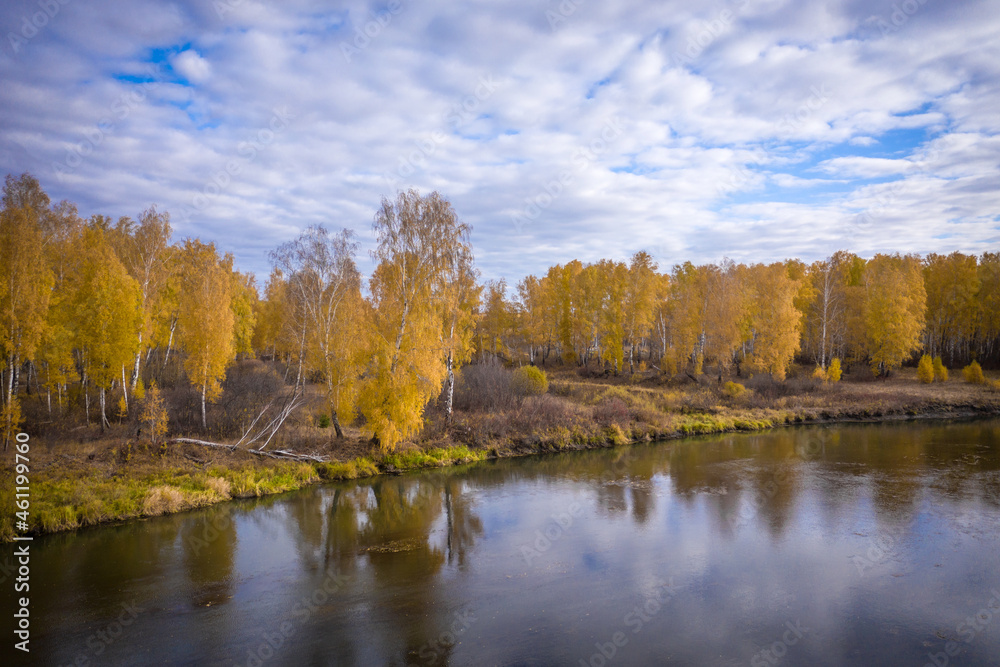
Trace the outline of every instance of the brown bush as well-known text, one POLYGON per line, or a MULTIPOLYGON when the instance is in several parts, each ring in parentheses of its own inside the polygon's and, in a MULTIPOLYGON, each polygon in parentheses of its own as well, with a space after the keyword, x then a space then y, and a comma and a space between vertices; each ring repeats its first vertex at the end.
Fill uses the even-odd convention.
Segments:
POLYGON ((456 380, 454 400, 454 407, 459 410, 496 412, 516 408, 519 398, 512 381, 512 373, 494 358, 490 358, 481 363, 464 367, 460 371, 456 380))
POLYGON ((614 424, 623 424, 628 423, 630 416, 628 407, 622 399, 616 396, 612 396, 602 399, 593 409, 593 414, 594 420, 603 426, 614 424))
POLYGON ((243 431, 269 402, 279 396, 284 389, 282 378, 269 366, 258 360, 245 360, 237 363, 228 369, 223 384, 223 392, 212 409, 210 426, 214 432, 223 437, 241 435, 243 431))
POLYGON ((569 427, 585 415, 585 410, 578 406, 564 399, 547 394, 526 398, 515 418, 520 425, 526 427, 531 431, 535 431, 560 426, 569 427))

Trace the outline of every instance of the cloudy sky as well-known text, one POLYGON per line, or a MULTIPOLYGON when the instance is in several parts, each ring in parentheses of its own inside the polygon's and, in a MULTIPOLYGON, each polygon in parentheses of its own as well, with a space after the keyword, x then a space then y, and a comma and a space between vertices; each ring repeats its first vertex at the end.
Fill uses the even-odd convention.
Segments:
POLYGON ((736 0, 732 2, 537 0, 456 3, 404 0, 386 3, 236 0, 160 1, 6 0, 0 9, 0 172, 33 172, 54 200, 70 199, 84 214, 135 215, 153 203, 171 214, 176 239, 196 235, 234 253, 239 267, 267 277, 267 252, 311 224, 353 228, 362 242, 361 269, 370 272, 371 222, 382 197, 408 187, 443 193, 473 230, 477 259, 484 277, 516 279, 568 260, 626 259, 637 250, 649 250, 664 268, 683 261, 820 259, 843 247, 867 256, 879 252, 980 252, 1000 247, 1000 4, 991 0, 736 0))

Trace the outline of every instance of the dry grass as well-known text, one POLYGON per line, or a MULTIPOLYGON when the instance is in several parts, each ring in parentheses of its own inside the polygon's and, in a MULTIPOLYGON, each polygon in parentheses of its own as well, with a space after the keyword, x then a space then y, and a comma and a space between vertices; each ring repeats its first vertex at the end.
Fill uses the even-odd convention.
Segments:
POLYGON ((145 516, 156 516, 164 514, 173 513, 185 508, 185 499, 180 490, 175 487, 169 486, 156 486, 151 489, 143 502, 142 509, 145 516))

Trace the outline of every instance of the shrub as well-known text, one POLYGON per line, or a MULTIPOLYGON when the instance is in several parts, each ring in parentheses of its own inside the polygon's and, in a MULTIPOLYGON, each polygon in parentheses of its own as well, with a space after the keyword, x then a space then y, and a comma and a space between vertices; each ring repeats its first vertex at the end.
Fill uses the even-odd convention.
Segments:
POLYGON ((512 373, 493 357, 481 363, 464 367, 459 371, 454 392, 454 405, 456 409, 470 411, 478 410, 491 412, 516 408, 519 397, 513 385, 512 373))
POLYGON ((324 429, 331 427, 331 419, 330 415, 324 413, 320 414, 317 420, 317 427, 324 429))
POLYGON ((217 432, 223 436, 242 434, 249 425, 273 399, 284 391, 284 382, 274 369, 258 360, 245 360, 235 364, 228 369, 223 385, 223 392, 217 402, 217 409, 212 412, 217 432))
POLYGON ((934 379, 940 382, 944 382, 948 380, 948 369, 943 364, 941 357, 939 356, 933 359, 933 363, 934 379))
POLYGON ((934 380, 934 369, 932 360, 930 356, 925 353, 921 358, 918 365, 917 374, 918 379, 921 383, 928 384, 932 383, 934 380))
POLYGON ((812 378, 817 380, 823 382, 827 381, 827 373, 822 367, 818 366, 814 369, 812 374, 812 378))
POLYGON ((155 382, 152 382, 143 402, 143 407, 140 417, 141 424, 153 445, 157 444, 161 436, 166 435, 168 428, 168 415, 159 389, 155 382))
POLYGON ((179 511, 184 503, 184 496, 178 489, 172 486, 162 485, 151 488, 143 503, 143 514, 149 516, 155 516, 167 513, 173 513, 179 511))
POLYGON ((985 384, 985 379, 980 364, 976 361, 974 361, 964 368, 962 372, 964 381, 973 384, 985 384))
POLYGON ((722 393, 729 398, 738 398, 746 393, 747 389, 744 385, 730 381, 727 381, 723 386, 722 393))
POLYGON ((595 421, 602 425, 625 423, 629 420, 629 412, 628 407, 622 399, 616 396, 611 396, 603 399, 594 407, 593 412, 595 421))
POLYGON ((557 426, 571 426, 585 418, 585 412, 583 408, 565 399, 547 394, 538 396, 528 397, 523 403, 515 417, 518 427, 527 432, 541 431, 557 426))
POLYGON ((548 390, 548 382, 545 372, 535 366, 521 366, 512 373, 512 383, 515 390, 520 396, 535 396, 545 394, 548 390))
POLYGON ((841 363, 839 358, 834 358, 827 369, 827 380, 833 383, 839 382, 842 375, 841 363))

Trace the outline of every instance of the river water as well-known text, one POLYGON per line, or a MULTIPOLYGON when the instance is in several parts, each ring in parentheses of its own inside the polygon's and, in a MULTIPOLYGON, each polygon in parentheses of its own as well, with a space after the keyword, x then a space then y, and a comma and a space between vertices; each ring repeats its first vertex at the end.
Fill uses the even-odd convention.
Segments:
POLYGON ((322 486, 263 500, 231 503, 200 511, 37 539, 32 546, 32 664, 315 665, 915 665, 1000 665, 1000 419, 965 422, 926 421, 786 428, 760 434, 723 435, 611 449, 485 462, 471 466, 322 486))

